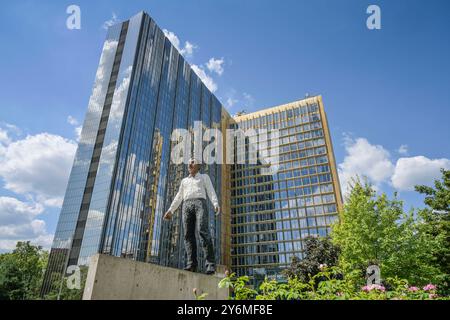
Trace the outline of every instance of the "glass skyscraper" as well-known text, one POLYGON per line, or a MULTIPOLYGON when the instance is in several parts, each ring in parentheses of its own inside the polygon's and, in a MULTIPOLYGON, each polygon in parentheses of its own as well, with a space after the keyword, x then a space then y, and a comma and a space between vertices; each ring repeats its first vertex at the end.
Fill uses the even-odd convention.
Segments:
MULTIPOLYGON (((162 217, 176 193, 180 180, 188 174, 185 165, 171 165, 170 160, 172 130, 176 128, 193 129, 194 121, 201 121, 204 127, 221 129, 221 117, 227 115, 217 98, 212 94, 152 19, 143 12, 126 21, 110 27, 107 34, 88 107, 49 258, 49 262, 42 288, 42 295, 48 293, 69 265, 88 265, 90 256, 101 253, 182 268, 184 263, 181 214, 177 215, 171 222, 163 222, 162 217)), ((211 209, 210 224, 214 234, 217 263, 224 263, 222 247, 221 229, 223 217, 216 217, 211 209)), ((209 174, 220 199, 222 195, 222 166, 215 164, 206 166, 203 171, 209 174)))
MULTIPOLYGON (((309 235, 325 236, 328 232, 330 224, 337 219, 342 202, 330 136, 321 97, 313 97, 285 105, 235 117, 231 117, 211 91, 204 84, 150 16, 142 12, 128 20, 109 28, 102 53, 58 223, 41 292, 43 296, 59 286, 67 266, 88 265, 91 256, 100 253, 178 268, 184 267, 185 261, 183 238, 183 227, 180 209, 170 222, 162 219, 178 190, 181 180, 188 175, 186 164, 174 164, 171 160, 171 151, 177 141, 171 141, 174 129, 185 129, 194 134, 197 121, 201 121, 202 129, 218 129, 224 138, 226 130, 230 128, 280 130, 278 171, 269 175, 261 172, 267 164, 260 161, 255 164, 204 164, 202 171, 210 176, 219 199, 222 213, 216 217, 208 200, 210 223, 217 263, 230 267, 240 275, 248 275, 255 279, 278 275, 294 255, 302 257, 304 238, 309 235)), ((242 150, 234 144, 223 143, 221 152, 225 156, 231 147, 237 157, 241 151, 246 160, 249 156, 249 139, 242 150)), ((203 266, 203 253, 199 251, 199 265, 203 266)), ((204 147, 208 142, 202 141, 204 147)))
MULTIPOLYGON (((265 175, 260 172, 265 164, 259 163, 254 165, 238 164, 231 166, 231 225, 232 237, 231 258, 233 270, 239 275, 249 275, 255 284, 266 276, 277 278, 281 276, 281 270, 289 264, 293 256, 303 257, 304 239, 309 236, 325 236, 329 233, 330 225, 338 219, 338 211, 342 206, 342 199, 329 130, 321 97, 317 96, 233 118, 230 125, 245 130, 253 129, 278 130, 279 138, 277 145, 279 166, 277 172, 271 175, 265 175)), ((247 153, 249 146, 236 151, 247 153)))

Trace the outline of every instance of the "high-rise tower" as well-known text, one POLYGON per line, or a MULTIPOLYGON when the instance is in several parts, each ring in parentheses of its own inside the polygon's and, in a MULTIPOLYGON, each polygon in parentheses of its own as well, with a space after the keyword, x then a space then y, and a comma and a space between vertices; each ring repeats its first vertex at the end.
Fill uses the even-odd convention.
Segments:
MULTIPOLYGON (((181 268, 184 262, 181 218, 179 214, 172 222, 163 222, 162 216, 176 193, 180 181, 187 173, 184 165, 171 165, 170 158, 172 130, 176 128, 192 129, 195 121, 202 121, 202 126, 220 129, 222 116, 226 114, 219 101, 203 83, 153 20, 143 12, 126 21, 109 28, 97 72, 94 85, 56 231, 42 290, 43 295, 51 290, 53 279, 59 279, 68 265, 87 265, 91 256, 97 253, 102 253, 181 268)), ((211 211, 210 225, 215 235, 216 258, 219 263, 223 262, 221 219, 211 211)), ((222 167, 216 164, 204 166, 204 172, 209 174, 220 198, 222 194, 222 167)))
MULTIPOLYGON (((262 165, 239 164, 231 166, 231 217, 232 245, 231 254, 232 268, 239 275, 248 275, 257 282, 267 276, 275 278, 281 276, 281 270, 289 264, 294 255, 301 259, 304 251, 304 239, 309 236, 326 236, 329 232, 330 226, 338 217, 338 211, 342 206, 342 198, 328 125, 321 96, 317 96, 233 118, 233 125, 244 130, 278 130, 279 138, 277 144, 279 165, 276 173, 270 176, 261 174, 262 165)), ((249 148, 243 148, 245 153, 249 148)))

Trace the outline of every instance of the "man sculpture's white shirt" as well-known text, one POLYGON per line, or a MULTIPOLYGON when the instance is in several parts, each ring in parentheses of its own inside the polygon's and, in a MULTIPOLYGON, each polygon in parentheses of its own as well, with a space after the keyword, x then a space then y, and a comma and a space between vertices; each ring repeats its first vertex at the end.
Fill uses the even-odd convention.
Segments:
POLYGON ((208 196, 214 206, 214 208, 218 208, 219 203, 216 194, 209 176, 206 174, 197 173, 194 177, 190 175, 182 180, 178 191, 169 209, 169 211, 173 213, 179 206, 183 200, 193 199, 197 198, 201 198, 206 200, 206 194, 208 196))

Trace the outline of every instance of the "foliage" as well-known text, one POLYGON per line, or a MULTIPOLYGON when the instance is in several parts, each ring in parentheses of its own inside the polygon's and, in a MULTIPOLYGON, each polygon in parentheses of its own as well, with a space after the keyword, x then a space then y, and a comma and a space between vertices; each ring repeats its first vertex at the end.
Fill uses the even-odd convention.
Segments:
POLYGON ((442 215, 435 215, 438 220, 448 220, 448 216, 450 211, 450 170, 441 169, 442 177, 442 181, 438 180, 435 180, 435 188, 430 187, 422 185, 415 186, 415 190, 420 193, 426 195, 424 202, 427 205, 433 210, 437 211, 442 213, 442 215))
MULTIPOLYGON (((25 242, 18 242, 15 249, 10 253, 0 254, 0 300, 35 300, 40 299, 40 291, 44 275, 48 260, 48 252, 43 250, 42 247, 33 245, 29 241, 25 242)), ((80 267, 81 285, 81 289, 69 289, 67 284, 70 280, 70 276, 64 278, 62 283, 59 275, 54 282, 52 291, 44 299, 56 300, 61 287, 60 300, 81 300, 84 289, 84 285, 87 274, 87 267, 80 267)))
POLYGON ((52 289, 45 297, 46 300, 57 300, 59 295, 59 300, 81 300, 83 295, 84 289, 85 284, 87 276, 88 268, 87 266, 79 266, 80 270, 80 288, 69 288, 69 284, 73 276, 71 275, 65 276, 61 283, 61 278, 57 279, 52 285, 52 289))
POLYGON ((305 246, 304 257, 302 260, 294 256, 289 267, 283 271, 283 274, 290 278, 295 277, 302 281, 308 281, 313 276, 321 271, 321 267, 326 266, 330 267, 337 265, 338 261, 339 251, 338 247, 334 245, 329 237, 320 238, 316 237, 307 237, 304 241, 305 246))
POLYGON ((219 282, 219 288, 225 288, 229 289, 232 293, 231 299, 240 300, 251 300, 256 296, 257 292, 248 285, 249 280, 248 276, 237 277, 235 273, 231 273, 219 282))
POLYGON ((32 245, 28 242, 18 242, 15 249, 10 253, 0 255, 0 299, 7 300, 29 300, 38 298, 43 274, 48 258, 48 253, 39 246, 32 245))
POLYGON ((384 194, 377 196, 375 191, 370 184, 356 179, 340 216, 340 221, 333 226, 332 237, 333 242, 340 247, 341 251, 339 260, 339 264, 345 271, 356 270, 364 272, 369 265, 378 265, 382 272, 381 276, 388 278, 398 277, 420 285, 438 281, 440 270, 429 263, 433 259, 432 254, 435 247, 441 245, 435 238, 421 231, 419 226, 423 223, 419 219, 415 219, 413 211, 407 213, 403 213, 403 203, 397 199, 395 194, 393 201, 384 194))
POLYGON ((194 296, 196 300, 205 300, 208 295, 209 294, 205 292, 203 293, 199 293, 199 292, 197 288, 194 288, 193 291, 194 296))
POLYGON ((434 184, 434 188, 426 186, 415 186, 416 191, 425 195, 424 202, 428 207, 419 211, 419 215, 423 222, 419 227, 421 232, 435 239, 437 245, 433 248, 432 253, 433 259, 429 260, 431 264, 440 270, 440 275, 437 283, 439 284, 441 292, 450 295, 450 219, 449 215, 450 211, 450 170, 446 170, 442 169, 442 181, 436 180, 434 184))
POLYGON ((227 276, 219 282, 219 287, 232 288, 232 293, 229 299, 236 300, 434 300, 438 299, 447 300, 450 298, 437 295, 437 290, 436 286, 429 284, 421 288, 408 285, 408 281, 397 278, 390 278, 386 279, 388 286, 379 285, 361 286, 361 279, 359 271, 354 271, 338 279, 337 275, 343 275, 344 271, 336 267, 325 268, 306 282, 294 277, 288 279, 287 283, 280 283, 274 280, 270 280, 266 278, 257 291, 248 287, 249 278, 246 276, 238 277, 233 273, 227 276))

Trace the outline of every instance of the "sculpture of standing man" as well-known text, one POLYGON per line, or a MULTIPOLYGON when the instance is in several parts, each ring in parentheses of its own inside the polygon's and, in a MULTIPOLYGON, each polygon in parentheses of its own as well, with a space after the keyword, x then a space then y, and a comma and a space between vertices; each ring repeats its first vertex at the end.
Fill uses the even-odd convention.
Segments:
POLYGON ((164 220, 170 220, 174 212, 183 201, 182 210, 182 216, 184 231, 184 240, 187 256, 187 263, 184 270, 195 272, 198 266, 197 262, 196 229, 200 237, 200 244, 206 258, 206 274, 215 274, 215 258, 213 244, 209 227, 209 214, 207 208, 206 197, 208 196, 214 207, 217 216, 221 212, 216 194, 209 176, 199 172, 201 166, 198 160, 193 158, 189 160, 188 166, 189 176, 182 180, 178 191, 169 209, 164 216, 164 220))

